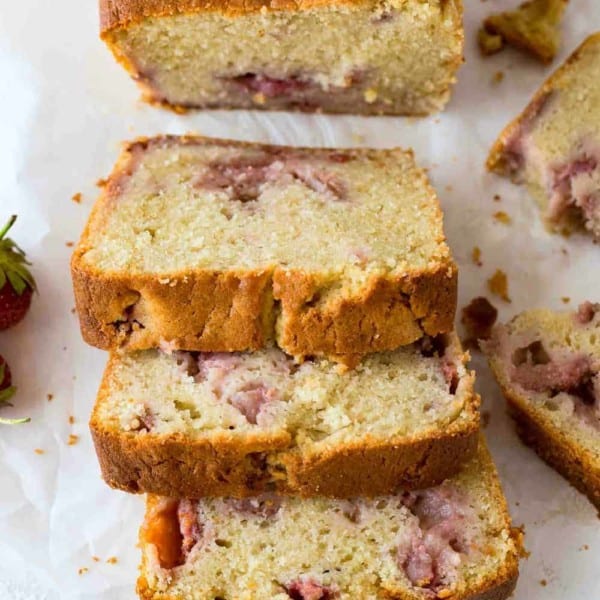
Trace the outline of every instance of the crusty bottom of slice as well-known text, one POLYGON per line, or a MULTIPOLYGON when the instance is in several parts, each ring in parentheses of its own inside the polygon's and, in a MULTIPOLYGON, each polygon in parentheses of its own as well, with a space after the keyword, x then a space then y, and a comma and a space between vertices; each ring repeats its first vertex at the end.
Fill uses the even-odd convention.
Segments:
POLYGON ((350 500, 282 498, 272 495, 243 500, 222 499, 176 500, 149 495, 146 516, 140 535, 143 558, 137 593, 146 600, 284 600, 289 598, 305 600, 364 599, 428 600, 448 598, 455 600, 503 600, 513 592, 518 574, 518 559, 521 548, 521 533, 512 529, 505 501, 492 460, 482 440, 478 456, 470 461, 459 475, 434 488, 371 499, 355 498, 350 500))
POLYGON ((490 365, 507 401, 521 439, 579 490, 587 495, 596 508, 600 508, 600 360, 598 341, 600 331, 600 305, 586 302, 574 313, 535 309, 520 314, 507 324, 495 328, 489 341, 483 343, 490 365))
POLYGON ((569 436, 549 422, 541 422, 539 416, 534 413, 514 395, 505 389, 504 393, 509 406, 509 413, 515 422, 517 432, 522 441, 565 478, 578 490, 586 495, 595 507, 600 511, 600 467, 590 456, 582 452, 569 436))
POLYGON ((400 488, 419 488, 434 485, 455 474, 476 451, 479 426, 479 398, 473 390, 474 375, 465 368, 466 355, 454 333, 387 353, 370 355, 355 371, 342 372, 337 364, 321 359, 298 364, 276 348, 252 353, 197 353, 149 351, 111 355, 92 417, 91 428, 103 476, 111 486, 131 492, 145 492, 174 497, 247 496, 266 491, 306 496, 321 495, 343 497, 391 493, 400 488))

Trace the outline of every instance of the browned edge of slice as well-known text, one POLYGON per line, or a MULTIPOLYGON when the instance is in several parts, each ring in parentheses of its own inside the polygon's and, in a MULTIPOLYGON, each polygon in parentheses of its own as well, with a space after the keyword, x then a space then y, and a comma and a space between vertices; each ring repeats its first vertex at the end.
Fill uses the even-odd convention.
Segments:
POLYGON ((548 420, 544 420, 540 415, 536 415, 519 396, 504 385, 500 384, 504 395, 508 403, 509 413, 515 422, 518 435, 525 444, 533 449, 542 459, 559 473, 575 488, 587 496, 596 509, 600 512, 600 464, 583 449, 578 446, 567 432, 562 431, 548 420))
POLYGON ((528 114, 535 111, 536 107, 543 102, 546 96, 559 87, 558 80, 573 64, 577 62, 581 54, 588 46, 596 43, 600 43, 600 31, 587 37, 580 45, 555 72, 550 75, 536 92, 524 110, 504 128, 490 150, 486 163, 487 169, 498 174, 507 176, 511 174, 505 159, 504 154, 506 143, 521 126, 527 118, 528 114))
MULTIPOLYGON (((313 303, 320 286, 318 275, 296 270, 262 270, 231 271, 191 270, 162 275, 101 272, 82 260, 96 231, 100 230, 118 197, 125 179, 132 173, 145 150, 154 145, 196 145, 213 144, 260 148, 270 152, 289 148, 191 136, 159 136, 154 138, 141 138, 126 145, 94 208, 71 260, 71 269, 76 303, 83 339, 92 345, 107 350, 121 347, 131 350, 157 347, 165 341, 180 349, 207 351, 242 351, 259 349, 272 339, 276 308, 275 300, 280 302, 281 320, 278 342, 282 349, 294 356, 325 355, 353 367, 365 353, 394 349, 413 342, 426 334, 435 335, 452 331, 457 301, 457 268, 450 255, 425 269, 415 269, 399 276, 373 276, 364 291, 354 296, 313 303)), ((442 218, 439 202, 423 171, 415 165, 417 176, 421 177, 433 201, 437 202, 437 217, 442 218)), ((337 149, 293 148, 317 154, 337 149)), ((370 149, 347 149, 360 156, 375 152, 370 149)))
POLYGON ((463 378, 462 391, 466 398, 464 411, 472 418, 466 423, 452 423, 434 437, 430 434, 386 440, 367 438, 352 443, 342 444, 323 452, 315 452, 302 456, 289 434, 277 437, 252 432, 242 437, 224 434, 201 440, 194 440, 182 433, 166 434, 142 434, 115 429, 104 424, 98 414, 101 406, 108 396, 111 363, 119 358, 113 354, 107 366, 90 423, 91 431, 104 480, 112 487, 134 493, 144 492, 173 497, 248 496, 267 491, 304 496, 320 495, 337 497, 370 496, 393 493, 400 488, 415 489, 432 486, 457 473, 464 462, 476 454, 478 443, 480 397, 473 392, 474 373, 470 372, 463 378))

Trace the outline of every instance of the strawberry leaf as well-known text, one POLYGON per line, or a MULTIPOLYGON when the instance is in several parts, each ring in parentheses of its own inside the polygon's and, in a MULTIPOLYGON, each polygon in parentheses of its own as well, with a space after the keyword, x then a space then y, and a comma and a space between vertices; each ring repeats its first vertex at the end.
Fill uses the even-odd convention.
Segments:
POLYGON ((11 406, 8 401, 14 394, 16 392, 16 388, 14 386, 10 386, 10 387, 4 389, 0 391, 0 406, 2 406, 6 405, 11 406))
POLYGON ((4 238, 16 220, 16 215, 13 215, 8 222, 0 232, 0 290, 9 282, 16 293, 20 296, 27 288, 36 289, 35 281, 27 266, 30 265, 26 258, 25 252, 10 238, 4 238))

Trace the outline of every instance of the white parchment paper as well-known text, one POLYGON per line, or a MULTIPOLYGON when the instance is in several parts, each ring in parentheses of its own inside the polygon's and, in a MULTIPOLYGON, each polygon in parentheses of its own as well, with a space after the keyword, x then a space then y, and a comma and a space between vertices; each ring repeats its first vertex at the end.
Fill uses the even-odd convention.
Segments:
MULTIPOLYGON (((40 289, 28 318, 13 330, 0 333, 0 352, 10 363, 18 390, 15 408, 4 411, 4 416, 31 415, 30 425, 0 428, 0 600, 87 599, 133 600, 138 556, 136 541, 144 500, 108 489, 101 479, 86 425, 106 357, 80 340, 68 272, 69 242, 76 242, 96 195, 95 180, 109 173, 122 140, 161 132, 193 132, 251 140, 304 145, 413 146, 420 163, 428 167, 445 209, 447 234, 460 268, 460 306, 486 291, 485 281, 498 267, 508 272, 512 304, 496 301, 503 319, 533 305, 563 306, 561 296, 571 297, 571 306, 587 298, 600 299, 600 248, 581 235, 566 239, 548 234, 539 223, 537 210, 524 191, 483 171, 485 153, 498 132, 522 107, 550 70, 509 50, 484 62, 476 51, 476 30, 483 15, 515 5, 517 0, 466 0, 467 56, 453 100, 444 114, 426 119, 368 118, 213 112, 179 116, 140 104, 137 89, 99 41, 95 0, 0 0, 0 221, 15 211, 20 217, 12 234, 28 251, 40 289), (502 209, 514 220, 510 226, 495 222, 491 215, 502 209), (483 267, 473 265, 469 256, 474 245, 481 247, 483 267), (81 205, 70 200, 75 192, 83 192, 81 205), (497 70, 506 75, 501 83, 492 82, 497 70), (75 445, 66 444, 71 433, 80 437, 75 445), (114 555, 116 564, 105 562, 114 555)), ((600 521, 588 501, 519 443, 508 420, 500 394, 480 356, 473 357, 486 410, 492 413, 487 432, 516 524, 524 524, 530 557, 523 562, 516 600, 589 600, 600 598, 600 521)), ((566 14, 562 60, 588 34, 600 28, 598 0, 572 0, 566 14)))

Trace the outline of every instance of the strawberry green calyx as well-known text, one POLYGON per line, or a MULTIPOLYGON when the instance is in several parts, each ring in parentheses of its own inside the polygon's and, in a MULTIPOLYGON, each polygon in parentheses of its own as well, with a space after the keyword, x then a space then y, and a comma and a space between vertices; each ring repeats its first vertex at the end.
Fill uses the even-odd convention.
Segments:
POLYGON ((27 266, 31 264, 27 261, 25 253, 12 239, 5 237, 17 219, 17 215, 12 215, 7 223, 0 231, 0 290, 3 289, 8 281, 17 295, 21 296, 26 289, 36 290, 36 285, 33 277, 27 266))
MULTIPOLYGON (((0 390, 0 409, 4 406, 13 406, 9 401, 16 391, 16 387, 10 385, 1 389, 0 390)), ((0 424, 9 425, 14 425, 26 423, 30 421, 29 417, 23 418, 9 419, 0 417, 0 424)), ((0 365, 0 386, 6 381, 10 382, 10 375, 5 379, 7 372, 6 364, 2 362, 0 365)))

